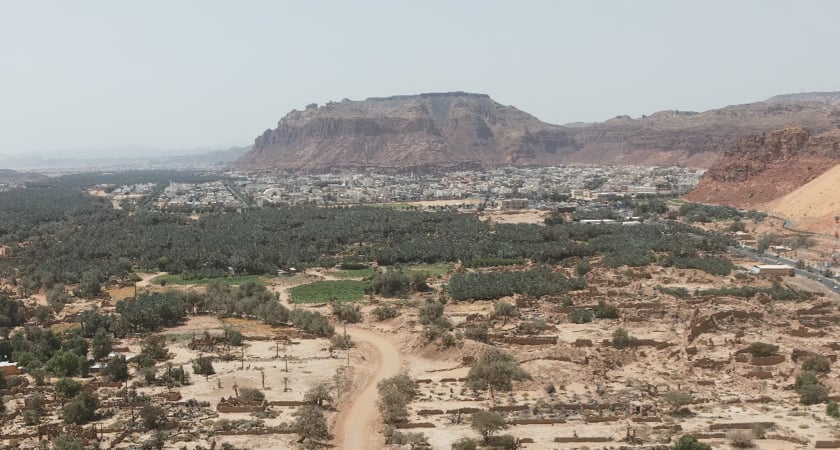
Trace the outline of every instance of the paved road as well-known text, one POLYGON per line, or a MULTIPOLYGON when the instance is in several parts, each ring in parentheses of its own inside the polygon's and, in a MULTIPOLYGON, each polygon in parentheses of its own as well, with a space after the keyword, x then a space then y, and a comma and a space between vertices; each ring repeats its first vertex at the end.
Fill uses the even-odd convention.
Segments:
MULTIPOLYGON (((797 261, 779 256, 771 255, 766 253, 758 254, 751 248, 745 248, 729 247, 730 251, 741 256, 746 257, 758 262, 766 264, 786 264, 796 268, 797 261)), ((794 269, 796 275, 811 279, 817 281, 836 294, 840 294, 840 281, 820 275, 818 268, 811 268, 815 272, 810 272, 806 270, 798 269, 794 269)))

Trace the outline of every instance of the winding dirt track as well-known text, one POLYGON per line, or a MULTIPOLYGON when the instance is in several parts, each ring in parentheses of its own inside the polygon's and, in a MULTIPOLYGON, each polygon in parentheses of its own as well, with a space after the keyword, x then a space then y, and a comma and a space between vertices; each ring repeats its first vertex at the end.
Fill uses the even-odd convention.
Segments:
POLYGON ((344 450, 366 450, 384 448, 384 441, 378 426, 380 422, 377 404, 378 395, 377 384, 380 380, 399 374, 401 364, 401 356, 399 351, 387 337, 375 332, 354 327, 348 327, 348 333, 356 343, 366 360, 355 368, 359 373, 358 382, 352 395, 336 417, 334 429, 334 441, 337 448, 344 450))

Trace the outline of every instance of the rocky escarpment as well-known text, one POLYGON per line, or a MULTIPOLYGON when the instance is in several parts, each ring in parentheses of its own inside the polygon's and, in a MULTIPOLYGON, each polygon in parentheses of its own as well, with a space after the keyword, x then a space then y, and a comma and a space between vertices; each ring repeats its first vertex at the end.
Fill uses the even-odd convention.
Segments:
POLYGON ((804 127, 790 126, 783 129, 765 133, 753 134, 740 138, 732 148, 725 151, 717 163, 707 170, 696 189, 687 196, 688 200, 712 203, 720 203, 743 207, 751 207, 765 203, 792 192, 820 175, 840 162, 840 129, 814 135, 804 127))
POLYGON ((561 161, 564 154, 576 151, 575 141, 564 127, 547 124, 513 107, 500 105, 486 95, 456 92, 368 99, 364 101, 331 102, 323 106, 310 105, 303 111, 292 111, 279 122, 276 129, 266 131, 255 140, 254 148, 235 163, 235 168, 251 170, 304 170, 317 171, 335 168, 370 168, 412 170, 438 168, 472 168, 501 165, 553 164, 561 161))
POLYGON ((704 112, 666 111, 635 119, 625 116, 618 117, 604 122, 576 128, 574 137, 581 150, 569 156, 569 163, 656 165, 676 165, 703 168, 710 168, 724 152, 738 145, 739 139, 748 134, 759 134, 783 128, 790 124, 797 124, 807 128, 816 134, 830 130, 840 125, 840 107, 831 103, 814 101, 794 103, 792 99, 790 103, 764 102, 729 106, 704 112))
POLYGON ((738 141, 745 135, 768 133, 791 124, 799 125, 818 135, 840 127, 840 93, 814 93, 775 97, 767 101, 726 107, 703 112, 665 111, 638 118, 619 116, 601 123, 558 125, 547 124, 513 107, 500 105, 486 95, 455 92, 379 98, 355 101, 330 102, 323 106, 310 105, 303 111, 292 111, 279 122, 276 129, 268 130, 256 139, 253 149, 233 164, 234 168, 248 170, 303 170, 318 171, 340 168, 398 169, 407 170, 476 168, 503 165, 552 165, 575 164, 620 165, 674 165, 709 169, 726 150, 747 148, 749 144, 738 141))

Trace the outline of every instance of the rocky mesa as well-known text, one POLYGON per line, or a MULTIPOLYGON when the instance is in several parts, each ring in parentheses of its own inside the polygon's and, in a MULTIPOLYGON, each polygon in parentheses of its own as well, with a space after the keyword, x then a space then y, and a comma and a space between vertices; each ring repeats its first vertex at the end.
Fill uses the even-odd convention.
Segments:
POLYGON ((575 164, 626 165, 674 165, 703 168, 710 168, 725 151, 742 147, 740 141, 745 135, 767 133, 795 123, 816 135, 840 127, 840 93, 811 93, 780 96, 761 102, 729 106, 704 112, 664 111, 638 118, 621 116, 599 123, 559 125, 548 124, 514 107, 501 105, 484 94, 450 92, 330 102, 322 106, 311 104, 303 111, 292 111, 279 121, 277 128, 268 130, 256 139, 253 149, 233 164, 233 168, 250 171, 267 170, 322 171, 336 169, 408 170, 474 168, 504 165, 552 165, 575 164))
POLYGON ((266 131, 255 140, 254 148, 235 163, 236 168, 252 170, 300 170, 315 171, 339 168, 371 168, 413 170, 432 167, 450 168, 504 165, 550 164, 563 159, 562 155, 576 150, 575 142, 566 128, 541 122, 536 118, 513 107, 500 105, 487 95, 453 92, 379 98, 356 101, 331 102, 319 107, 313 104, 302 111, 292 111, 279 121, 276 129, 266 131))

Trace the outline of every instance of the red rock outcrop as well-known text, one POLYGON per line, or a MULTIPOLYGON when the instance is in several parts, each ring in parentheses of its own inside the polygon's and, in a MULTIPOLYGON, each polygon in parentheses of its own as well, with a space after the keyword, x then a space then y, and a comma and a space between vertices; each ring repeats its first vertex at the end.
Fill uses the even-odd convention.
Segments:
POLYGON ((797 126, 790 126, 783 129, 765 133, 753 134, 743 137, 730 149, 724 152, 718 162, 705 173, 696 189, 685 197, 690 200, 711 203, 719 203, 742 207, 753 207, 773 200, 789 193, 812 180, 840 162, 840 135, 835 131, 814 135, 807 129, 797 126))
POLYGON ((564 127, 547 124, 515 108, 498 104, 486 95, 455 92, 368 99, 364 101, 331 102, 323 106, 309 105, 305 111, 293 111, 285 116, 274 130, 268 130, 256 139, 253 149, 236 162, 235 168, 254 170, 328 170, 334 168, 372 168, 414 170, 433 167, 456 168, 471 168, 512 164, 548 164, 561 160, 562 155, 576 150, 575 142, 564 127))
MULTIPOLYGON (((400 96, 353 101, 330 102, 323 106, 310 105, 303 111, 292 111, 279 122, 276 129, 266 131, 256 139, 252 149, 231 166, 237 170, 270 170, 322 171, 340 168, 392 170, 472 169, 506 165, 552 165, 575 164, 620 165, 674 165, 709 169, 727 149, 733 156, 742 149, 756 154, 766 144, 773 145, 771 132, 793 123, 808 129, 815 136, 840 127, 840 106, 832 93, 791 95, 751 104, 729 106, 704 112, 665 111, 635 119, 625 116, 590 124, 551 125, 513 107, 499 104, 486 95, 455 92, 400 96)), ((733 176, 756 173, 753 164, 740 167, 732 166, 733 176)), ((795 142, 782 142, 778 150, 790 149, 798 151, 795 142)))

